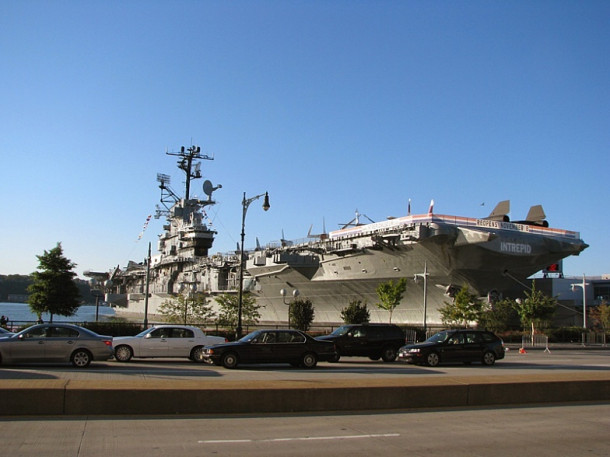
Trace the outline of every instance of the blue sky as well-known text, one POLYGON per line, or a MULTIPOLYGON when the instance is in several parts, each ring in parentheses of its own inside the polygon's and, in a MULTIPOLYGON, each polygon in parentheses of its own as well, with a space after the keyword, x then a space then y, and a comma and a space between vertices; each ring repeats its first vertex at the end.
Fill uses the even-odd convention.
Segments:
MULTIPOLYGON (((426 212, 432 198, 438 214, 486 217, 499 200, 511 199, 513 219, 523 219, 531 205, 542 204, 552 227, 579 231, 591 248, 564 263, 566 274, 610 274, 610 247, 607 179, 610 168, 610 3, 606 1, 225 1, 4 1, 0 4, 0 134, 2 225, 0 229, 0 274, 29 274, 38 268, 37 256, 61 242, 66 256, 77 264, 76 271, 109 269, 130 260, 143 261, 150 241, 154 252, 163 221, 152 219, 142 239, 137 241, 148 214, 153 214, 160 195, 155 174, 171 174, 173 190, 182 191, 182 177, 167 151, 196 143, 215 160, 203 162, 204 177, 223 187, 214 194, 218 204, 208 212, 218 235, 212 252, 234 251, 241 231, 241 196, 270 193, 271 209, 265 213, 255 201, 247 212, 246 246, 285 238, 303 238, 313 223, 313 231, 332 230, 353 218, 356 209, 376 221, 406 214, 408 198, 414 213, 426 212)), ((192 193, 203 196, 201 180, 195 182, 192 193)))

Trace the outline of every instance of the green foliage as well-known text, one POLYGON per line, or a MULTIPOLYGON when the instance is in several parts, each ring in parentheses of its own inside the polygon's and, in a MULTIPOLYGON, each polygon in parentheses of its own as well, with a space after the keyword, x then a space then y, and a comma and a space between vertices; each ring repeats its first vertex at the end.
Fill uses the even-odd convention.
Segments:
POLYGON ((292 327, 304 331, 308 331, 310 328, 315 316, 314 307, 312 303, 309 299, 295 299, 290 304, 290 319, 292 327))
POLYGON ((390 324, 392 321, 392 315, 394 310, 400 303, 406 290, 407 281, 406 278, 402 278, 395 283, 391 280, 378 285, 376 292, 381 302, 376 304, 376 306, 382 309, 389 311, 390 315, 389 320, 390 324))
POLYGON ((483 312, 483 305, 476 295, 469 292, 468 288, 465 284, 456 294, 452 303, 445 302, 445 305, 439 309, 443 323, 452 326, 463 326, 467 327, 470 322, 478 322, 483 312))
POLYGON ((181 294, 172 299, 164 301, 159 308, 159 313, 164 316, 167 321, 171 323, 180 323, 186 325, 205 322, 214 318, 215 316, 212 310, 212 306, 205 293, 197 293, 191 298, 186 298, 181 294))
POLYGON ((116 321, 110 321, 108 322, 93 322, 84 324, 83 326, 101 335, 116 336, 133 336, 143 331, 145 327, 142 324, 116 321))
POLYGON ((346 324, 359 324, 368 323, 370 320, 370 313, 366 303, 363 304, 360 300, 352 300, 347 307, 343 308, 341 312, 341 317, 346 324))
POLYGON ((32 284, 32 278, 28 275, 0 275, 0 302, 8 301, 8 295, 27 295, 27 287, 32 284))
POLYGON ((549 324, 556 310, 557 300, 554 298, 546 296, 540 291, 535 289, 535 281, 532 281, 532 286, 531 291, 525 293, 526 298, 522 300, 514 300, 514 306, 516 311, 519 316, 524 330, 531 325, 532 338, 535 333, 535 328, 549 324))
MULTIPOLYGON (((238 307, 239 299, 237 295, 231 294, 223 294, 216 298, 219 308, 218 323, 223 326, 227 326, 232 328, 236 328, 238 323, 238 307)), ((260 307, 251 293, 245 291, 242 298, 242 324, 247 326, 256 324, 261 316, 259 311, 260 307)))
POLYGON ((31 275, 33 282, 28 288, 29 293, 28 302, 32 312, 39 315, 45 312, 50 313, 50 320, 53 321, 53 315, 70 316, 75 314, 78 309, 80 294, 77 286, 74 281, 76 274, 72 270, 76 265, 64 256, 61 244, 57 243, 56 247, 37 257, 39 261, 38 270, 31 275))
POLYGON ((515 300, 505 299, 483 307, 481 314, 478 320, 478 326, 497 333, 511 329, 511 322, 516 321, 518 318, 515 310, 514 301, 515 300))
POLYGON ((598 328, 607 333, 610 329, 610 306, 605 302, 598 306, 589 308, 589 313, 592 319, 594 328, 598 328))

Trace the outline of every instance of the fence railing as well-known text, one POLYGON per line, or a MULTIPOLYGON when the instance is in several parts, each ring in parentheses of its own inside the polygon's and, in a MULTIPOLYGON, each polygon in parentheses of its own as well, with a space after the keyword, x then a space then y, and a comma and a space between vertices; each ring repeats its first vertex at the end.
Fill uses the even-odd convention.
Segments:
POLYGON ((541 334, 526 334, 522 336, 522 343, 521 348, 525 348, 544 347, 546 352, 550 352, 548 342, 548 336, 541 334))

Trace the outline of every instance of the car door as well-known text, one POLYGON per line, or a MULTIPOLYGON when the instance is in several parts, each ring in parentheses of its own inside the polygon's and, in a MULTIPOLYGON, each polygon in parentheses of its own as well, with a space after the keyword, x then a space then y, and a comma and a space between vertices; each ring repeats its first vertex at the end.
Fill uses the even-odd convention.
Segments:
POLYGON ((465 361, 477 361, 481 360, 483 353, 484 343, 480 333, 476 332, 466 332, 465 335, 464 349, 464 353, 465 361))
POLYGON ((14 337, 11 337, 10 350, 10 356, 14 362, 29 362, 44 361, 45 353, 45 346, 47 327, 43 326, 44 327, 35 327, 14 337))
POLYGON ((45 342, 45 359, 49 361, 60 361, 69 360, 71 354, 78 343, 79 333, 77 330, 65 327, 50 326, 47 331, 45 342))
POLYGON ((166 357, 168 352, 168 344, 169 328, 164 327, 162 328, 157 328, 146 335, 140 345, 140 357, 166 357))
POLYGON ((460 332, 457 332, 449 336, 443 348, 443 353, 441 357, 443 361, 448 362, 458 362, 464 361, 465 354, 464 353, 464 334, 460 332))
POLYGON ((258 362, 262 363, 269 362, 274 362, 273 354, 275 347, 274 347, 277 343, 277 331, 265 331, 260 333, 256 339, 252 341, 245 356, 252 362, 258 362))
POLYGON ((368 339, 367 329, 364 327, 357 327, 350 330, 346 335, 344 341, 343 354, 350 356, 364 356, 368 355, 367 345, 368 339))
POLYGON ((186 328, 175 327, 167 330, 170 330, 167 340, 167 357, 189 357, 191 350, 195 345, 195 336, 193 331, 186 328))
POLYGON ((278 333, 278 340, 274 348, 274 357, 277 361, 286 362, 298 361, 304 351, 305 337, 298 332, 290 331, 280 331, 278 333))

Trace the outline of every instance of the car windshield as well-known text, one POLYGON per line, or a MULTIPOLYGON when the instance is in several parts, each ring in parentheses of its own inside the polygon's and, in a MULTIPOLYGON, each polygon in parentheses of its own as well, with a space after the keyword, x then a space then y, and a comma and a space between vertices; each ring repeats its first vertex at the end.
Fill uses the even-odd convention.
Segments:
POLYGON ((345 334, 349 331, 351 327, 349 326, 341 326, 333 331, 330 335, 337 336, 341 336, 345 334))
POLYGON ((437 333, 426 340, 426 342, 433 343, 440 343, 446 341, 449 335, 449 333, 445 331, 437 333))
POLYGON ((259 336, 261 332, 259 331, 255 331, 246 335, 239 340, 239 341, 246 342, 250 342, 252 341, 259 336))
POLYGON ((136 335, 134 336, 137 337, 143 337, 155 329, 153 328, 155 327, 147 329, 136 335))

